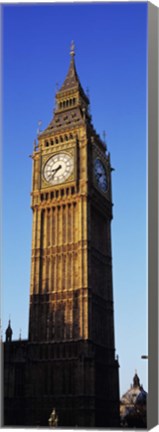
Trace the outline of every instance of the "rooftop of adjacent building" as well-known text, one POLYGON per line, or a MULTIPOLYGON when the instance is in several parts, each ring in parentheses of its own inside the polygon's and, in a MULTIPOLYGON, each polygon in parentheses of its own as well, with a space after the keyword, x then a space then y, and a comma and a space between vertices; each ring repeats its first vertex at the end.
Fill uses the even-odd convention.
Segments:
POLYGON ((137 376, 137 372, 135 372, 135 374, 133 378, 133 384, 131 384, 130 388, 125 392, 121 398, 121 401, 120 401, 122 405, 133 405, 137 403, 143 404, 145 403, 146 405, 147 393, 143 388, 144 387, 140 384, 140 380, 138 374, 137 376))

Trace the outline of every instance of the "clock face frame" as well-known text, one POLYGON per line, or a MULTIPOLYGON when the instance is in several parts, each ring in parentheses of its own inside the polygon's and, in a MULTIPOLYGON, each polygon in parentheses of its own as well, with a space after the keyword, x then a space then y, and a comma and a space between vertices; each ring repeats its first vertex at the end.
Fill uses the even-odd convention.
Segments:
POLYGON ((100 158, 97 157, 94 162, 94 173, 96 181, 98 187, 102 192, 106 193, 108 188, 107 176, 106 169, 103 163, 100 158))
POLYGON ((51 156, 46 162, 43 169, 43 176, 46 182, 50 184, 51 185, 58 185, 65 182, 70 176, 73 172, 74 166, 73 156, 68 153, 63 152, 59 152, 51 156))

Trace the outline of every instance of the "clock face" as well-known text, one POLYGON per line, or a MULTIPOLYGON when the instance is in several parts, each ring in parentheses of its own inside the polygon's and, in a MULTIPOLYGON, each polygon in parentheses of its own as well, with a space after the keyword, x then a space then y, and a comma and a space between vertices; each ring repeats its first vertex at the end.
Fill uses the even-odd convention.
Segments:
POLYGON ((55 185, 60 184, 66 181, 72 173, 74 168, 73 159, 71 155, 67 153, 59 153, 54 155, 45 163, 44 168, 43 174, 46 181, 50 184, 55 185))
POLYGON ((103 163, 102 162, 99 158, 96 158, 94 164, 94 171, 97 184, 100 190, 103 190, 101 191, 106 192, 107 188, 107 179, 106 170, 103 163))

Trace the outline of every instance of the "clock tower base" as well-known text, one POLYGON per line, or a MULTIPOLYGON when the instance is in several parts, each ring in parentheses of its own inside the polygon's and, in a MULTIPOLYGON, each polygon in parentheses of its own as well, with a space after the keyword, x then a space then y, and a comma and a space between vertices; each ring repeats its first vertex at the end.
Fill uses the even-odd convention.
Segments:
POLYGON ((4 424, 10 426, 48 426, 48 420, 54 408, 58 417, 58 427, 119 427, 119 402, 117 389, 118 387, 118 361, 116 360, 109 365, 107 362, 106 350, 88 341, 84 341, 56 343, 30 343, 26 340, 4 344, 4 351, 6 368, 5 371, 5 403, 4 424))

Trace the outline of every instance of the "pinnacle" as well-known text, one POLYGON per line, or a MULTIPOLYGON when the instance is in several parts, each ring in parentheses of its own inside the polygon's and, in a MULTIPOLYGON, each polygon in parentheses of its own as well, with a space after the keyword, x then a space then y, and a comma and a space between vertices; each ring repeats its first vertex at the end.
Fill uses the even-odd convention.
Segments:
POLYGON ((69 67, 68 72, 64 81, 60 89, 60 90, 56 93, 60 95, 61 94, 64 92, 72 90, 78 90, 87 103, 89 103, 88 97, 86 95, 82 87, 76 70, 75 59, 75 45, 73 41, 71 42, 70 53, 70 63, 69 67))
POLYGON ((71 58, 68 72, 65 79, 63 84, 59 92, 68 90, 79 85, 80 85, 79 79, 77 73, 75 65, 74 57, 75 55, 72 45, 71 46, 71 50, 70 52, 71 58))

